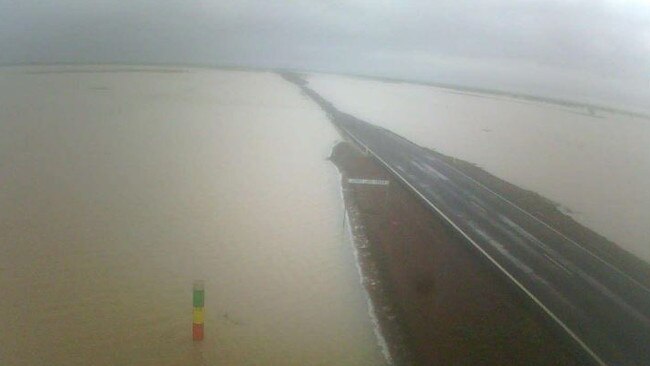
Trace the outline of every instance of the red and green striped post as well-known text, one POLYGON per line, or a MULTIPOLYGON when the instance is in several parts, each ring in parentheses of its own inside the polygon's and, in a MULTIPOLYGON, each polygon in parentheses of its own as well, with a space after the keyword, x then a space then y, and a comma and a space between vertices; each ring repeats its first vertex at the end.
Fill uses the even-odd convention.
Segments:
POLYGON ((193 313, 192 336, 194 341, 199 341, 203 340, 204 336, 204 285, 203 281, 194 281, 193 288, 193 313))

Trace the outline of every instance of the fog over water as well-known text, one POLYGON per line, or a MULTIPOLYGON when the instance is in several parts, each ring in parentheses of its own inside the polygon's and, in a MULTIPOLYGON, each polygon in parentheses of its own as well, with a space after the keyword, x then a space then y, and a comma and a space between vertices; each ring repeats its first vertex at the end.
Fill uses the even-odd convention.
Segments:
POLYGON ((555 98, 585 101, 650 112, 650 3, 643 0, 533 0, 519 1, 497 0, 474 1, 456 0, 423 1, 417 0, 355 0, 351 1, 291 0, 249 0, 237 1, 215 0, 183 1, 131 0, 127 2, 110 0, 20 0, 0 0, 0 64, 63 63, 191 64, 283 68, 378 76, 506 90, 555 98))
POLYGON ((349 242, 342 229, 342 204, 338 172, 326 159, 338 135, 317 106, 299 94, 298 89, 275 74, 144 68, 121 73, 113 67, 86 68, 4 68, 0 73, 0 288, 0 363, 8 365, 307 365, 381 365, 383 361, 349 242), (206 338, 196 345, 191 340, 192 280, 205 279, 206 338))

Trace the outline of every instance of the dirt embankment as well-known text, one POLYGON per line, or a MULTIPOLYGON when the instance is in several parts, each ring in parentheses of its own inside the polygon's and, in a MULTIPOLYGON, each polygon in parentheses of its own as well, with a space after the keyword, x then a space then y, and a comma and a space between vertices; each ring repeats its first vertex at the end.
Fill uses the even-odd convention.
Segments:
POLYGON ((333 150, 331 159, 342 173, 345 201, 358 251, 360 264, 365 277, 364 283, 373 302, 377 317, 395 365, 576 365, 582 362, 551 328, 541 314, 517 292, 438 217, 430 212, 412 193, 394 179, 373 159, 365 156, 349 143, 340 143, 333 150), (391 181, 389 187, 348 184, 348 178, 387 179, 391 181))

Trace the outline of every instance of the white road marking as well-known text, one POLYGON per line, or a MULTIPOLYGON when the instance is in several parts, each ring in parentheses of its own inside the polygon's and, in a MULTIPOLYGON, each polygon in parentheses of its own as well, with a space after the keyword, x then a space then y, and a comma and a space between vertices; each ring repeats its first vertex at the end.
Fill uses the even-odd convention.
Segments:
POLYGON ((513 207, 549 229, 585 252, 611 269, 623 276, 649 294, 650 294, 650 289, 613 265, 593 253, 587 249, 540 219, 521 208, 506 198, 495 192, 481 183, 440 159, 436 159, 440 162, 469 180, 496 196, 503 200, 513 207))
POLYGON ((543 253, 543 256, 553 263, 558 267, 570 275, 574 275, 573 274, 570 270, 560 263, 545 253, 543 253))
POLYGON ((340 127, 350 135, 354 141, 365 148, 389 170, 405 184, 409 187, 455 229, 492 263, 536 304, 568 334, 576 343, 582 347, 585 352, 591 356, 596 363, 602 366, 608 366, 577 334, 546 306, 521 283, 502 266, 454 222, 411 184, 396 171, 389 164, 363 143, 353 134, 343 127, 340 127))

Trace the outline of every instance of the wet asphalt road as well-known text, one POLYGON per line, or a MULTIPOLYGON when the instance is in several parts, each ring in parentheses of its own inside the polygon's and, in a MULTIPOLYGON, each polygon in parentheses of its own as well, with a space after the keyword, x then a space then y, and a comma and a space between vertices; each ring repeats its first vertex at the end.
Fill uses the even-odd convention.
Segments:
POLYGON ((298 80, 287 78, 301 87, 303 91, 322 107, 335 125, 376 158, 398 179, 408 186, 434 211, 440 215, 532 301, 538 305, 555 325, 565 332, 581 351, 597 365, 650 365, 650 288, 639 282, 622 268, 617 268, 583 246, 458 170, 430 152, 388 131, 341 112, 298 80))

